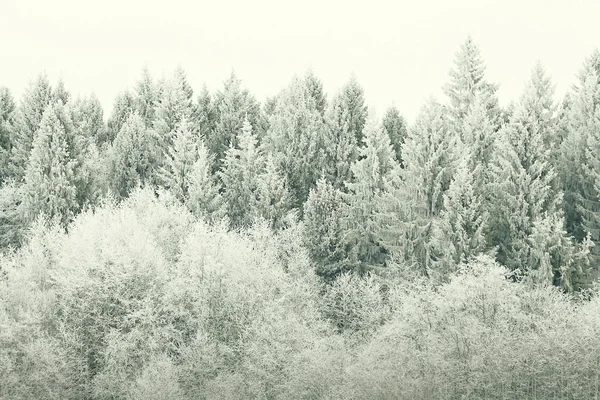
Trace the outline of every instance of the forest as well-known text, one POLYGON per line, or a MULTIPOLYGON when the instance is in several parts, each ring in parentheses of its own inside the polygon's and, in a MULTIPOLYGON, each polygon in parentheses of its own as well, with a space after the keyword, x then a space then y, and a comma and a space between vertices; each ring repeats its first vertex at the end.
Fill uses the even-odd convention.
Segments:
POLYGON ((52 83, 44 72, 31 81, 19 100, 0 85, 0 399, 599 399, 600 384, 600 50, 593 50, 574 73, 575 83, 561 99, 556 98, 554 84, 540 61, 533 66, 519 98, 504 106, 498 102, 498 83, 489 81, 479 47, 470 36, 457 48, 442 99, 429 98, 411 125, 394 105, 380 114, 366 104, 364 90, 353 74, 337 93, 324 93, 323 83, 311 69, 291 78, 287 87, 260 103, 233 72, 216 92, 192 89, 182 66, 159 80, 143 69, 138 80, 115 97, 113 110, 105 112, 95 94, 73 97, 62 80, 52 83))

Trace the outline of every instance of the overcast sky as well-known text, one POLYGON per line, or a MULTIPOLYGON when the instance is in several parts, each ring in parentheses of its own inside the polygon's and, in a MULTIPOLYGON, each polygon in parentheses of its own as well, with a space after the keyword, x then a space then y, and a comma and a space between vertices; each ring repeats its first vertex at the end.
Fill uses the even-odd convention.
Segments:
POLYGON ((502 105, 518 97, 536 59, 540 59, 556 84, 557 96, 562 95, 571 84, 584 59, 600 44, 600 1, 510 0, 385 1, 372 0, 363 2, 306 0, 291 2, 272 0, 230 1, 192 1, 108 0, 89 2, 81 0, 0 0, 0 85, 8 86, 18 99, 29 81, 45 70, 53 83, 61 76, 73 95, 96 92, 108 116, 117 92, 134 86, 145 64, 155 77, 169 75, 180 63, 197 93, 205 82, 211 92, 217 90, 233 69, 260 101, 284 88, 295 74, 303 74, 310 66, 322 80, 329 98, 355 73, 366 94, 367 103, 381 113, 393 103, 412 122, 426 98, 432 95, 444 100, 440 87, 446 82, 456 51, 469 34, 480 47, 490 80, 500 85, 499 95, 502 105))

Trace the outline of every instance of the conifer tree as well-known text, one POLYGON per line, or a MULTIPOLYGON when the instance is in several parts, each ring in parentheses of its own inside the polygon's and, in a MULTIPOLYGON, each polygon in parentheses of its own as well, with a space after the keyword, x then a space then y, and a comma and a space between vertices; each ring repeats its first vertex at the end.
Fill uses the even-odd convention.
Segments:
POLYGON ((229 147, 237 147, 238 143, 238 135, 241 131, 246 117, 252 126, 256 136, 260 139, 263 135, 264 129, 264 124, 262 120, 260 106, 248 90, 242 88, 240 80, 233 72, 230 77, 225 81, 223 90, 216 93, 214 104, 215 119, 214 130, 207 138, 207 144, 215 159, 215 163, 214 168, 219 169, 222 167, 222 160, 229 147))
POLYGON ((41 214, 51 219, 56 219, 64 228, 68 225, 77 209, 76 188, 73 182, 75 163, 70 156, 67 134, 58 114, 62 105, 50 105, 45 111, 34 141, 25 176, 25 184, 21 209, 25 220, 31 222, 41 214))
POLYGON ((407 133, 407 123, 395 106, 388 108, 388 109, 384 115, 382 123, 385 131, 388 135, 391 143, 394 150, 396 159, 402 167, 403 164, 402 159, 402 149, 407 133))
POLYGON ((172 145, 168 148, 165 166, 159 171, 160 176, 160 180, 165 188, 169 189, 176 198, 183 202, 187 201, 190 182, 191 172, 197 156, 197 139, 191 130, 189 122, 184 118, 179 124, 175 131, 172 145))
POLYGON ((325 111, 327 107, 327 98, 325 93, 324 93, 322 81, 315 75, 313 70, 309 69, 306 73, 304 77, 304 81, 308 91, 310 97, 314 103, 314 105, 321 115, 324 115, 325 111))
POLYGON ((135 97, 128 91, 123 91, 117 95, 114 103, 113 110, 107 122, 106 136, 99 137, 97 141, 98 146, 101 147, 105 145, 105 143, 109 145, 112 144, 121 129, 130 116, 135 110, 135 97))
POLYGON ((22 202, 24 185, 16 183, 13 178, 0 183, 0 251, 10 248, 18 248, 21 242, 23 236, 24 230, 27 225, 23 218, 20 206, 22 202))
POLYGON ((450 128, 447 109, 434 100, 430 100, 422 109, 413 128, 409 130, 403 149, 404 167, 398 174, 392 174, 384 180, 384 189, 378 200, 381 211, 379 217, 380 236, 383 244, 400 262, 412 265, 425 276, 431 277, 436 275, 435 262, 440 255, 435 253, 434 232, 434 221, 438 219, 443 209, 443 195, 448 190, 455 171, 461 144, 450 128))
POLYGON ((215 129, 215 119, 216 119, 213 101, 206 85, 203 85, 202 89, 197 99, 197 105, 195 109, 195 114, 193 120, 197 127, 198 136, 203 139, 205 143, 212 135, 215 129))
POLYGON ((207 221, 212 222, 220 220, 226 216, 226 206, 223 198, 219 192, 219 188, 212 174, 212 158, 202 139, 197 144, 197 156, 190 172, 189 181, 188 196, 186 200, 186 205, 194 215, 207 221))
POLYGON ((224 186, 224 198, 227 204, 227 213, 231 226, 235 228, 249 227, 257 216, 258 204, 258 179, 264 164, 264 158, 259 148, 257 139, 252 131, 252 127, 247 117, 243 124, 242 131, 239 137, 239 148, 230 147, 225 156, 222 169, 219 173, 224 186))
POLYGON ((347 237, 353 248, 361 272, 370 266, 384 264, 386 251, 379 241, 378 204, 376 200, 384 189, 384 181, 389 174, 398 173, 398 166, 390 140, 380 123, 376 119, 372 111, 364 128, 364 146, 361 150, 360 159, 351 166, 353 181, 347 183, 348 193, 345 197, 347 205, 345 220, 345 226, 347 237))
POLYGON ((315 188, 311 190, 304 208, 303 233, 303 241, 316 267, 317 274, 326 279, 332 279, 341 273, 352 269, 353 263, 349 260, 350 247, 346 239, 343 215, 345 211, 343 194, 323 177, 318 180, 315 188))
POLYGON ((282 228, 286 217, 291 208, 291 198, 285 176, 283 176, 271 155, 267 155, 264 171, 258 176, 257 192, 258 212, 260 216, 266 220, 271 228, 277 230, 282 228))
POLYGON ((14 135, 12 142, 13 146, 12 161, 14 168, 15 177, 20 180, 24 175, 34 139, 46 108, 52 101, 52 90, 46 74, 42 74, 34 81, 30 82, 24 94, 17 112, 16 125, 13 131, 14 135))
MULTIPOLYGON (((540 242, 532 241, 534 226, 555 227, 550 230, 559 235, 564 227, 564 219, 562 211, 562 192, 559 187, 557 175, 550 162, 550 150, 546 141, 548 137, 553 135, 555 124, 553 120, 554 106, 552 99, 553 88, 541 65, 537 63, 533 70, 532 77, 515 109, 509 124, 502 129, 491 168, 493 179, 489 187, 494 196, 494 208, 491 216, 491 226, 490 237, 493 245, 498 246, 498 260, 509 268, 529 272, 531 268, 540 267, 540 259, 535 262, 530 258, 535 254, 544 254, 535 251, 540 242)), ((559 259, 554 259, 548 274, 543 274, 550 283, 558 279, 564 271, 559 259)), ((568 254, 573 251, 572 244, 564 231, 564 237, 558 241, 564 245, 559 251, 568 254)), ((539 274, 541 270, 536 270, 535 274, 539 274)))
POLYGON ((144 67, 141 78, 137 83, 135 89, 135 109, 144 121, 147 127, 151 127, 155 118, 155 107, 159 97, 158 89, 147 67, 144 67))
POLYGON ((132 190, 141 185, 150 183, 157 167, 156 159, 158 150, 153 146, 156 141, 153 136, 154 132, 146 127, 142 118, 135 113, 130 115, 122 127, 114 141, 109 153, 109 185, 114 195, 121 199, 127 197, 132 190))
POLYGON ((306 200, 309 192, 325 169, 324 158, 324 132, 325 128, 322 117, 311 98, 303 81, 296 77, 288 87, 278 97, 276 109, 270 119, 269 131, 265 140, 266 151, 272 154, 285 176, 289 184, 294 208, 300 208, 306 200))
POLYGON ((467 114, 474 101, 476 96, 480 96, 482 102, 495 131, 499 126, 499 112, 498 101, 495 94, 497 90, 497 85, 490 83, 486 80, 485 72, 486 68, 484 62, 482 61, 479 48, 469 36, 456 53, 454 63, 454 67, 450 72, 450 82, 444 86, 444 91, 450 101, 450 106, 451 116, 454 123, 455 129, 460 129, 461 122, 467 114))
POLYGON ((62 78, 60 78, 56 86, 52 89, 52 101, 56 103, 56 102, 60 101, 64 105, 68 104, 71 98, 71 94, 67 91, 62 78))
POLYGON ((189 85, 186 78, 185 73, 181 68, 177 68, 172 78, 167 80, 162 84, 161 93, 155 107, 155 112, 154 129, 162 140, 165 147, 171 144, 171 135, 183 119, 192 120, 194 114, 193 97, 193 91, 189 85))
POLYGON ((13 130, 15 129, 15 103, 11 94, 8 88, 0 87, 0 184, 12 175, 10 159, 11 155, 12 143, 14 136, 13 130))
POLYGON ((87 97, 79 98, 74 102, 72 107, 73 121, 75 128, 81 136, 92 139, 97 145, 100 139, 106 135, 105 131, 106 129, 103 117, 103 109, 96 95, 93 94, 87 97))

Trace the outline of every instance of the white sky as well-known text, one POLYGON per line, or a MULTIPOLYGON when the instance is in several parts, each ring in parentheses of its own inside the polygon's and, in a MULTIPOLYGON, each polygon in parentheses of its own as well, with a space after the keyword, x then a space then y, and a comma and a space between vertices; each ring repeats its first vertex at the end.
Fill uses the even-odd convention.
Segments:
POLYGON ((205 82, 211 92, 217 91, 233 69, 260 101, 284 88, 295 74, 303 74, 310 66, 323 82, 329 98, 355 73, 366 94, 367 103, 381 113, 393 103, 411 123, 426 99, 432 94, 442 100, 441 86, 447 81, 456 50, 470 33, 480 47, 490 80, 500 84, 499 96, 502 104, 518 97, 536 59, 540 59, 556 84, 557 94, 562 96, 572 82, 583 61, 600 42, 600 0, 504 0, 388 1, 372 0, 367 2, 306 0, 290 2, 280 0, 212 1, 86 0, 0 0, 0 85, 8 86, 18 99, 29 81, 45 70, 53 83, 61 76, 73 95, 95 92, 102 103, 107 118, 117 92, 134 85, 146 64, 154 77, 170 74, 180 63, 197 93, 205 82))

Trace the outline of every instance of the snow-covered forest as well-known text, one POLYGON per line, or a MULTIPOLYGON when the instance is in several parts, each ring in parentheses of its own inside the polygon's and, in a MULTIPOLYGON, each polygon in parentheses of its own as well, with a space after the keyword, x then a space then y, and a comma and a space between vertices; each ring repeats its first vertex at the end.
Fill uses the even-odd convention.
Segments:
POLYGON ((72 96, 67 81, 51 82, 45 72, 32 79, 20 99, 0 85, 0 399, 598 399, 600 388, 600 87, 600 51, 592 50, 575 73, 576 82, 562 99, 555 95, 552 78, 541 63, 525 67, 532 71, 519 97, 504 107, 497 98, 500 83, 490 81, 477 43, 470 37, 458 46, 442 97, 427 100, 414 123, 408 124, 401 109, 374 110, 366 104, 364 88, 353 74, 336 93, 325 93, 321 79, 311 70, 298 72, 280 92, 260 103, 240 77, 232 73, 217 91, 191 87, 183 67, 160 79, 146 70, 116 97, 112 110, 103 110, 96 95, 72 96))

